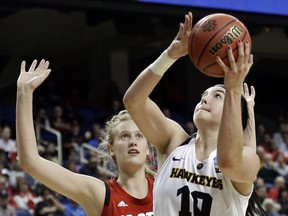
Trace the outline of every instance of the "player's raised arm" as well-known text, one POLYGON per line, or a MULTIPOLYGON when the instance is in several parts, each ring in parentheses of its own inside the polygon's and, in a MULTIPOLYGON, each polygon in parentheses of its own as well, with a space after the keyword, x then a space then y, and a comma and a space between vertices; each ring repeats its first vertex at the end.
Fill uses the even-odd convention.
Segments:
POLYGON ((48 76, 51 70, 49 67, 49 62, 42 59, 38 65, 35 59, 27 71, 26 70, 26 62, 22 61, 20 74, 17 83, 16 119, 17 152, 20 165, 23 169, 33 177, 48 187, 61 194, 77 202, 83 206, 87 213, 94 211, 95 215, 100 215, 102 209, 105 196, 105 187, 103 182, 99 180, 93 180, 87 176, 77 174, 70 171, 55 163, 45 159, 38 154, 37 143, 35 135, 32 112, 33 110, 33 92, 48 76), (78 188, 74 186, 78 184, 78 188))
POLYGON ((166 154, 175 147, 169 145, 176 131, 182 131, 182 135, 177 138, 180 144, 187 136, 183 129, 176 123, 166 118, 159 108, 149 97, 149 96, 164 74, 173 63, 179 58, 188 54, 188 40, 192 25, 192 13, 186 14, 184 23, 180 23, 179 31, 177 35, 170 45, 154 62, 141 72, 128 89, 124 96, 123 101, 126 108, 140 129, 149 141, 156 147, 158 151, 166 154))
MULTIPOLYGON (((217 149, 219 165, 222 169, 223 173, 234 182, 251 184, 255 179, 259 166, 259 162, 257 159, 256 152, 244 145, 245 140, 244 137, 243 126, 241 122, 241 114, 242 116, 241 106, 242 90, 245 78, 253 64, 253 57, 250 53, 250 44, 247 42, 243 43, 238 40, 238 60, 234 59, 231 48, 228 47, 229 65, 225 65, 219 57, 217 59, 225 74, 224 82, 226 91, 222 118, 219 131, 217 149), (249 171, 246 167, 250 167, 249 171)), ((250 190, 251 186, 248 186, 246 192, 250 190)))

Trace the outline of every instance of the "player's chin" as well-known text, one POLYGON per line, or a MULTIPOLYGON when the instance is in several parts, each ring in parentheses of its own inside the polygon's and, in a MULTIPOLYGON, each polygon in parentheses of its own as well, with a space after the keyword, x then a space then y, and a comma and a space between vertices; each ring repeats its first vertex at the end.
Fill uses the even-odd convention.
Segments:
POLYGON ((207 110, 199 109, 198 111, 194 113, 194 118, 195 120, 200 119, 207 118, 207 115, 209 115, 209 112, 207 110))
POLYGON ((207 111, 203 111, 202 109, 202 111, 195 113, 194 118, 193 117, 195 124, 201 124, 205 123, 210 122, 212 117, 211 117, 207 111))
POLYGON ((144 167, 145 162, 142 160, 129 160, 127 164, 128 164, 128 169, 131 170, 140 169, 143 165, 144 167))
POLYGON ((146 157, 144 157, 139 154, 137 155, 129 155, 129 158, 128 159, 130 163, 141 164, 145 163, 146 159, 146 157))

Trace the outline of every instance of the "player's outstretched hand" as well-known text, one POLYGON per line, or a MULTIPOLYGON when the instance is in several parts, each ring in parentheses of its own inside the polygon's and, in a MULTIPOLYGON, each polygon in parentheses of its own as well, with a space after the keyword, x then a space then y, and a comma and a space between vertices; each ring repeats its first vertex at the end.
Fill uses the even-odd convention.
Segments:
POLYGON ((188 54, 188 40, 192 30, 192 25, 193 17, 191 12, 189 12, 189 13, 185 15, 185 19, 184 23, 180 23, 179 31, 178 32, 176 36, 168 48, 168 53, 171 58, 176 59, 177 59, 188 54))
POLYGON ((47 78, 51 71, 51 69, 49 69, 49 61, 42 59, 37 66, 37 60, 34 60, 31 65, 28 71, 26 71, 26 62, 22 61, 21 65, 20 74, 17 81, 17 88, 20 89, 30 90, 33 91, 47 78))

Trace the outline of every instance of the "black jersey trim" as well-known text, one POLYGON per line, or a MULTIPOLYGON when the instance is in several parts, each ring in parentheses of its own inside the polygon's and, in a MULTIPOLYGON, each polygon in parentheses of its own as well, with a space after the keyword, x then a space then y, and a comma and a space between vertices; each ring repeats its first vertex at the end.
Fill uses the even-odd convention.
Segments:
POLYGON ((196 133, 193 133, 193 134, 189 136, 190 137, 178 146, 180 146, 187 145, 190 141, 192 139, 196 137, 196 133))
POLYGON ((108 184, 105 182, 104 181, 106 190, 105 196, 104 205, 107 206, 109 205, 110 199, 110 195, 111 191, 110 193, 110 188, 108 184))

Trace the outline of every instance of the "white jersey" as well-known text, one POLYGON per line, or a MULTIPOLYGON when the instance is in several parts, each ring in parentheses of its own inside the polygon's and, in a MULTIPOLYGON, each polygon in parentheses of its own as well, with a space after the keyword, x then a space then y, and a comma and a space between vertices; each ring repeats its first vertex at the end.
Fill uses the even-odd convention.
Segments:
POLYGON ((217 165, 217 159, 216 150, 212 152, 207 160, 201 162, 196 159, 195 142, 195 138, 192 138, 175 149, 167 158, 155 177, 153 205, 154 209, 154 216, 238 216, 245 216, 249 200, 252 193, 252 189, 249 196, 244 196, 237 192, 229 179, 223 176, 217 165))

